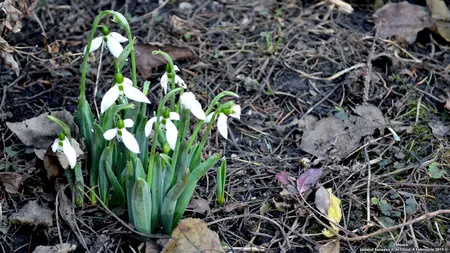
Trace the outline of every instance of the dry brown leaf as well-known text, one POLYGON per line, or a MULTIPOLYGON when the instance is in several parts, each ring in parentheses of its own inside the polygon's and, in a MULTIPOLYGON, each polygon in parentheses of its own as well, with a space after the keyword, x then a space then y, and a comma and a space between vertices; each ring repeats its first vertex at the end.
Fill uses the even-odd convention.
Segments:
POLYGON ((17 194, 21 184, 24 179, 22 175, 16 173, 10 172, 1 172, 0 175, 0 183, 4 186, 6 191, 12 194, 17 194))
POLYGON ((340 243, 338 239, 331 241, 324 245, 317 246, 318 250, 319 253, 339 253, 340 251, 340 243))
POLYGON ((445 2, 442 0, 427 0, 427 5, 431 12, 431 16, 436 25, 438 31, 441 36, 445 39, 450 42, 450 11, 447 6, 445 2))
POLYGON ((53 213, 48 207, 43 207, 38 204, 37 201, 30 201, 21 209, 16 213, 12 214, 9 221, 13 224, 21 225, 38 226, 42 226, 47 228, 53 225, 52 221, 53 221, 52 217, 53 213))
POLYGON ((197 198, 191 200, 188 206, 189 209, 193 210, 193 212, 198 213, 204 214, 210 212, 209 202, 206 200, 201 198, 197 198))
POLYGON ((171 240, 169 242, 164 248, 162 252, 165 253, 196 253, 200 252, 209 253, 224 252, 218 235, 213 231, 208 228, 206 224, 203 220, 197 219, 188 218, 188 219, 181 220, 176 229, 173 231, 171 240))
POLYGON ((21 19, 23 18, 22 12, 17 9, 13 4, 17 2, 15 1, 10 0, 6 0, 2 3, 0 3, 0 10, 2 10, 6 15, 6 17, 2 24, 3 25, 13 32, 16 33, 20 31, 22 27, 21 19))
POLYGON ((153 55, 152 52, 159 49, 169 54, 174 62, 184 60, 191 60, 195 59, 194 52, 189 49, 190 48, 163 44, 158 43, 146 44, 142 44, 138 43, 133 47, 135 48, 137 69, 138 69, 140 75, 145 79, 149 78, 151 76, 153 68, 156 68, 167 64, 167 62, 162 55, 153 55))
POLYGON ((399 3, 388 3, 376 11, 375 16, 379 18, 380 22, 378 29, 378 35, 383 38, 387 38, 394 36, 401 41, 405 41, 411 45, 416 39, 417 33, 425 28, 433 27, 430 13, 423 7, 418 5, 414 5, 407 2, 401 2, 399 3))
POLYGON ((330 195, 328 191, 322 186, 316 191, 315 198, 315 203, 316 207, 322 214, 326 216, 328 215, 328 211, 330 207, 330 195))
POLYGON ((67 243, 62 243, 64 244, 58 244, 54 246, 37 246, 35 250, 31 253, 65 253, 74 251, 77 248, 76 245, 67 243))
MULTIPOLYGON (((44 113, 37 117, 33 118, 20 122, 14 123, 8 122, 6 123, 9 129, 18 136, 18 137, 25 145, 30 146, 36 149, 46 149, 53 143, 57 136, 62 130, 56 123, 47 118, 48 113, 44 113)), ((70 127, 71 131, 72 137, 76 136, 78 132, 78 128, 74 122, 72 114, 66 111, 55 111, 50 114, 64 122, 70 127)))
POLYGON ((18 64, 13 57, 11 53, 13 52, 13 51, 6 40, 4 40, 0 35, 0 59, 3 59, 5 64, 10 67, 14 70, 17 76, 19 76, 19 66, 18 64))
POLYGON ((235 202, 227 204, 223 207, 224 211, 228 213, 233 211, 236 210, 240 211, 241 210, 248 207, 248 204, 243 202, 235 202))

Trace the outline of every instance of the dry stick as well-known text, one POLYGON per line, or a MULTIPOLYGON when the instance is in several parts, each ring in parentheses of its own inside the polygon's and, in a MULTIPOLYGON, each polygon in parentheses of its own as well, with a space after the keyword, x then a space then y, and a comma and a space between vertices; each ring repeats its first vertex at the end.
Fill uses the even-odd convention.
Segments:
POLYGON ((367 150, 367 146, 364 146, 363 151, 364 149, 364 155, 367 166, 368 173, 367 180, 367 192, 366 196, 367 210, 367 225, 370 225, 371 221, 370 208, 370 189, 371 183, 370 185, 371 179, 371 166, 369 156, 367 150))
POLYGON ((99 65, 98 65, 96 81, 95 83, 93 95, 94 97, 94 105, 96 112, 98 118, 100 118, 100 113, 99 115, 98 107, 96 101, 96 97, 98 89, 98 85, 100 74, 100 72, 102 64, 102 59, 103 51, 104 47, 102 45, 101 47, 100 56, 99 65))
MULTIPOLYGON (((97 201, 101 204, 105 211, 118 221, 120 223, 128 229, 133 232, 139 235, 150 238, 162 239, 171 238, 168 236, 162 236, 147 234, 139 232, 135 230, 127 224, 110 210, 109 209, 102 201, 98 195, 90 188, 86 185, 84 184, 82 185, 88 189, 88 192, 84 192, 85 196, 89 198, 89 192, 92 192, 97 199, 97 201)), ((78 189, 82 190, 83 189, 78 187, 78 189)))
POLYGON ((286 248, 289 249, 291 248, 288 236, 287 235, 281 226, 281 225, 269 218, 261 215, 255 214, 241 214, 243 215, 238 215, 230 217, 228 217, 217 220, 207 223, 207 227, 208 226, 224 221, 228 220, 233 219, 245 218, 250 217, 263 219, 270 222, 276 226, 279 229, 283 236, 284 240, 283 246, 285 244, 286 244, 286 248))
POLYGON ((302 76, 307 78, 317 80, 321 80, 330 81, 335 79, 348 72, 349 72, 354 69, 360 68, 366 66, 366 64, 364 63, 360 63, 348 68, 338 72, 329 77, 324 78, 320 77, 314 76, 305 72, 294 68, 289 65, 288 63, 284 62, 285 65, 290 69, 298 73, 302 76))
MULTIPOLYGON (((367 72, 365 77, 364 88, 363 93, 364 91, 363 102, 364 104, 368 102, 369 98, 369 94, 371 81, 372 67, 372 59, 374 55, 376 40, 378 36, 378 32, 379 30, 377 25, 375 35, 372 43, 367 62, 367 72)), ((381 23, 379 21, 378 25, 381 23)))
POLYGON ((60 242, 60 244, 63 244, 63 240, 62 238, 61 231, 59 223, 59 192, 58 190, 56 197, 55 205, 56 215, 56 220, 58 235, 60 242))
POLYGON ((166 5, 169 1, 170 0, 165 0, 164 2, 152 11, 148 13, 143 15, 144 16, 141 16, 130 22, 129 23, 131 24, 139 22, 144 20, 153 16, 154 13, 158 11, 166 5))

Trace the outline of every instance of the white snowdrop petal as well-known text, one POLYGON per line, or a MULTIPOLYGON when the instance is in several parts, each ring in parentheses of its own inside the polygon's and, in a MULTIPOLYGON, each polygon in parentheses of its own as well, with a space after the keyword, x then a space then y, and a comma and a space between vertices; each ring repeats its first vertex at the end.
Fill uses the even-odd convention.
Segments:
POLYGON ((132 152, 135 153, 139 153, 139 146, 134 136, 125 129, 122 129, 122 141, 127 148, 132 152))
POLYGON ((138 89, 130 85, 123 85, 124 92, 127 98, 128 97, 130 99, 135 101, 138 102, 150 103, 149 99, 138 89))
POLYGON ((239 119, 240 119, 241 112, 241 108, 240 105, 236 105, 231 108, 234 112, 231 114, 229 114, 229 116, 239 119))
POLYGON ((211 112, 206 118, 204 123, 209 123, 211 121, 214 114, 214 112, 211 112))
MULTIPOLYGON (((90 53, 96 50, 102 45, 103 41, 103 37, 102 36, 100 37, 94 38, 92 41, 91 46, 89 51, 90 53)), ((84 49, 83 54, 87 52, 86 51, 87 45, 84 49)))
POLYGON ((120 43, 127 42, 128 40, 127 38, 116 32, 111 32, 110 35, 116 40, 120 43))
POLYGON ((125 119, 124 122, 124 126, 127 128, 133 127, 134 123, 132 119, 125 119))
POLYGON ((118 130, 118 128, 112 128, 114 129, 110 129, 106 131, 103 135, 106 140, 110 140, 114 138, 117 134, 118 130))
POLYGON ((220 134, 226 139, 227 139, 228 133, 227 116, 225 114, 221 113, 220 114, 218 118, 217 125, 220 134))
POLYGON ((64 141, 63 142, 63 150, 64 154, 66 157, 68 161, 71 168, 74 168, 76 164, 77 159, 76 155, 76 151, 75 150, 67 139, 64 141))
POLYGON ((176 146, 178 131, 176 127, 172 121, 168 120, 167 120, 165 125, 166 129, 166 139, 171 149, 174 150, 176 146))
POLYGON ((124 77, 124 79, 123 84, 133 86, 133 84, 132 80, 126 77, 124 77))
POLYGON ((177 74, 175 77, 175 83, 182 87, 186 89, 187 87, 187 86, 184 81, 184 80, 181 79, 181 76, 180 78, 177 74))
POLYGON ((190 110, 194 115, 195 116, 200 120, 205 120, 206 118, 205 112, 203 110, 200 103, 199 102, 195 100, 190 110))
POLYGON ((145 126, 145 135, 148 137, 153 129, 153 125, 156 121, 157 118, 155 117, 153 117, 149 120, 148 121, 145 126))
POLYGON ((160 83, 160 84, 164 91, 164 94, 167 94, 168 85, 168 81, 167 72, 165 72, 161 78, 160 83))
POLYGON ((180 120, 180 115, 178 113, 174 112, 170 112, 170 114, 169 118, 172 120, 180 120))
POLYGON ((179 67, 176 65, 174 65, 174 70, 176 71, 180 71, 179 67))
POLYGON ((192 107, 193 101, 196 101, 195 95, 191 92, 186 92, 182 94, 180 98, 181 102, 181 105, 182 109, 189 109, 192 107))
POLYGON ((115 85, 109 89, 105 94, 101 102, 101 113, 103 113, 110 107, 114 104, 118 97, 119 97, 120 93, 119 89, 117 85, 115 85))
POLYGON ((123 50, 123 48, 122 46, 114 37, 110 36, 109 38, 108 36, 107 44, 108 48, 112 55, 116 58, 118 58, 123 50))
POLYGON ((59 139, 57 138, 54 142, 51 147, 53 152, 55 152, 59 151, 59 139))

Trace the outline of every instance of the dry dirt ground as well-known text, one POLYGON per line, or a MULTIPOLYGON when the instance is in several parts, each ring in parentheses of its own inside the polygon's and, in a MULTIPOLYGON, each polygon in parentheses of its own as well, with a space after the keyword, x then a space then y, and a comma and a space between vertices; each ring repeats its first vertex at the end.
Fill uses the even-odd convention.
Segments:
MULTIPOLYGON (((75 112, 79 88, 82 53, 94 17, 100 10, 113 9, 133 18, 132 30, 140 43, 157 42, 166 45, 188 46, 197 58, 178 62, 183 77, 204 102, 210 101, 219 91, 230 90, 239 94, 242 111, 241 121, 231 121, 231 137, 226 142, 215 133, 208 144, 211 153, 226 150, 229 166, 225 209, 215 203, 215 170, 211 170, 201 181, 195 195, 204 210, 193 205, 185 215, 204 219, 231 251, 242 252, 251 247, 269 252, 314 252, 316 246, 330 240, 321 234, 325 220, 315 211, 313 194, 301 199, 284 196, 275 175, 285 169, 293 178, 303 171, 300 160, 308 158, 312 167, 325 169, 319 182, 341 199, 342 217, 340 236, 341 252, 358 252, 363 248, 387 248, 397 243, 424 248, 450 247, 450 215, 439 213, 428 219, 414 220, 432 212, 450 209, 449 173, 434 179, 430 168, 449 172, 449 144, 445 136, 450 117, 444 106, 449 94, 450 44, 429 30, 421 31, 415 44, 406 45, 373 37, 376 33, 373 2, 353 1, 355 12, 350 15, 333 10, 315 1, 192 1, 190 6, 180 6, 180 1, 165 1, 161 8, 155 0, 124 1, 50 1, 40 1, 35 10, 36 16, 24 18, 22 32, 2 36, 15 47, 14 56, 20 67, 19 77, 10 69, 0 66, 1 99, 0 108, 0 172, 16 172, 26 177, 17 195, 0 190, 2 222, 0 226, 0 252, 32 252, 37 245, 56 245, 61 241, 78 245, 77 252, 86 252, 69 226, 61 219, 50 228, 19 226, 8 223, 8 218, 33 199, 55 212, 56 193, 53 182, 48 180, 42 163, 17 138, 6 126, 5 121, 18 122, 46 112, 64 109, 70 112, 75 112), (316 157, 304 151, 302 144, 310 116, 318 118, 354 115, 353 109, 364 103, 374 105, 382 112, 387 125, 359 138, 351 153, 344 155, 316 157), (402 140, 396 142, 386 126, 392 127, 402 140), (395 230, 388 228, 400 224, 395 230)), ((142 241, 100 206, 87 206, 75 209, 80 234, 91 252, 132 252, 130 247, 137 249, 142 241)), ((113 73, 110 58, 105 58, 97 97, 92 97, 97 67, 90 68, 88 73, 89 101, 99 100, 108 88, 113 73)), ((158 101, 160 92, 158 81, 163 69, 155 68, 149 80, 153 83, 149 100, 158 101)), ((90 60, 91 66, 98 66, 97 53, 90 60)), ((122 220, 128 217, 120 210, 113 210, 122 220)), ((334 145, 331 151, 342 148, 334 145)))

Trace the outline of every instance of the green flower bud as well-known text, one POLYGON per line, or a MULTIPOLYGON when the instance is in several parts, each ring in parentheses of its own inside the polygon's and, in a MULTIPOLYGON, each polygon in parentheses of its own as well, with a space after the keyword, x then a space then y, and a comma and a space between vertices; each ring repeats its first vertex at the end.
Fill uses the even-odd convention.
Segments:
POLYGON ((169 64, 167 64, 166 67, 166 71, 168 74, 171 73, 171 69, 169 64))
POLYGON ((101 31, 103 35, 104 36, 108 36, 110 33, 110 31, 108 27, 104 26, 101 27, 101 31))
POLYGON ((65 140, 65 136, 64 132, 60 132, 58 136, 58 139, 61 141, 65 140))
POLYGON ((166 108, 163 113, 163 118, 165 119, 170 118, 170 111, 166 108))
POLYGON ((115 22, 121 26, 124 30, 129 31, 130 29, 129 23, 128 23, 126 18, 120 13, 118 12, 114 12, 113 15, 113 22, 115 22))
POLYGON ((116 73, 115 76, 115 83, 120 84, 124 82, 124 76, 120 73, 116 73))
POLYGON ((117 121, 117 126, 119 129, 123 129, 124 127, 124 121, 120 119, 120 120, 117 121))
POLYGON ((168 142, 165 142, 163 146, 163 152, 164 154, 168 154, 171 150, 170 146, 169 146, 168 142))

